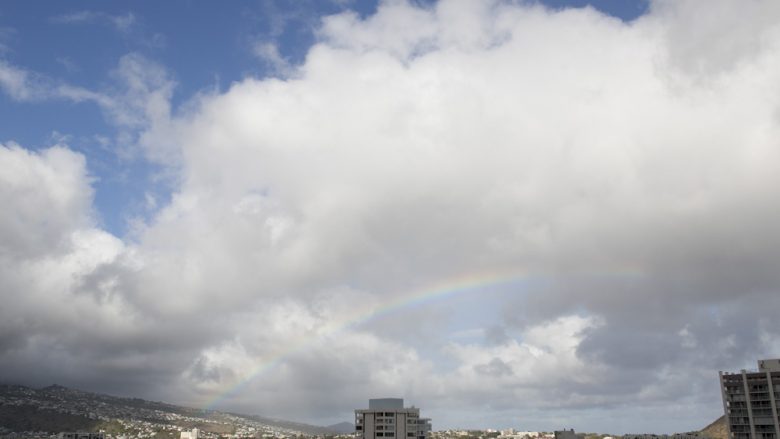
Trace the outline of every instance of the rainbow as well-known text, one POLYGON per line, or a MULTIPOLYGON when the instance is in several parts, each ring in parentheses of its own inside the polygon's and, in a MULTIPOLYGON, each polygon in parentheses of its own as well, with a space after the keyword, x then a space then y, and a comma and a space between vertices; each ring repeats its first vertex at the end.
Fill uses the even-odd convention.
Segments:
POLYGON ((317 342, 347 329, 356 327, 368 322, 406 308, 417 306, 461 294, 483 290, 487 288, 509 285, 528 278, 513 271, 492 271, 483 273, 460 275, 433 283, 402 294, 394 294, 391 300, 372 306, 368 306, 351 313, 352 318, 334 321, 317 331, 316 335, 301 339, 276 352, 235 383, 208 401, 204 408, 208 410, 213 409, 222 402, 236 395, 251 382, 265 373, 277 367, 289 357, 305 350, 317 342))

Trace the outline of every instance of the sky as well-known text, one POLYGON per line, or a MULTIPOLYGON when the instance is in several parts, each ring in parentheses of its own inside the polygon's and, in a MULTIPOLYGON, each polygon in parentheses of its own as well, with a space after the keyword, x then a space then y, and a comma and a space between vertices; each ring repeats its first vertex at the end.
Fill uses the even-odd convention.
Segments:
POLYGON ((757 359, 779 357, 780 222, 780 4, 773 0, 405 1, 177 2, 7 2, 0 10, 0 381, 37 386, 56 383, 81 389, 326 425, 351 419, 373 397, 402 397, 432 419, 434 428, 574 429, 615 434, 699 430, 722 414, 717 372, 753 368, 757 359))

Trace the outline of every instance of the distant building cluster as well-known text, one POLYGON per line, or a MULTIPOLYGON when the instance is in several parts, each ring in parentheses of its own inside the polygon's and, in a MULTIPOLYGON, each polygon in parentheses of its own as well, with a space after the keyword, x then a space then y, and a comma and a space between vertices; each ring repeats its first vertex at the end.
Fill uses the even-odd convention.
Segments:
POLYGON ((104 439, 104 433, 100 432, 99 433, 89 432, 60 432, 57 437, 59 439, 104 439))
POLYGON ((541 436, 540 432, 534 431, 518 431, 513 428, 500 430, 500 437, 503 439, 524 439, 529 438, 531 439, 538 438, 541 436))
POLYGON ((199 429, 195 428, 194 428, 190 431, 182 431, 180 434, 180 439, 198 439, 199 437, 199 429))
POLYGON ((780 403, 780 359, 758 360, 758 369, 752 371, 742 370, 738 372, 719 372, 724 411, 730 434, 730 439, 780 439, 780 422, 778 410, 780 403))
POLYGON ((627 434, 622 436, 622 439, 705 439, 697 432, 691 432, 689 433, 678 433, 669 435, 665 434, 657 435, 659 434, 627 434))
POLYGON ((456 438, 471 439, 554 439, 553 433, 548 433, 532 431, 517 431, 513 429, 506 429, 500 431, 491 429, 481 430, 465 430, 452 429, 448 430, 440 430, 431 433, 431 439, 454 439, 456 438), (501 435, 501 431, 505 432, 501 435))
POLYGON ((420 417, 420 408, 410 407, 404 407, 402 398, 385 398, 381 399, 369 399, 369 409, 361 409, 355 410, 355 428, 357 435, 363 439, 391 438, 396 439, 429 439, 432 428, 430 419, 420 417))

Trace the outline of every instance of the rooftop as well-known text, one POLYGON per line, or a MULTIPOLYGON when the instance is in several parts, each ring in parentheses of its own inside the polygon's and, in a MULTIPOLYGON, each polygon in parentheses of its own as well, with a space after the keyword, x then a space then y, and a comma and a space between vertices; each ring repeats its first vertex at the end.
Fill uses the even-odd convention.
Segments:
POLYGON ((403 398, 381 398, 379 399, 369 399, 369 410, 388 410, 403 409, 403 398))

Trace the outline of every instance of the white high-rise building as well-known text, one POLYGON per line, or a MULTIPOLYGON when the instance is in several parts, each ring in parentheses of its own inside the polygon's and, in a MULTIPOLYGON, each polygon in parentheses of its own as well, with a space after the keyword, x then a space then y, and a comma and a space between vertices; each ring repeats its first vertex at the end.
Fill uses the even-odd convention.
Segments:
POLYGON ((429 439, 431 430, 431 423, 429 418, 420 418, 419 408, 411 407, 407 408, 403 407, 403 398, 384 398, 382 399, 369 399, 369 409, 361 409, 355 410, 355 423, 357 436, 363 439, 389 438, 394 439, 429 439))
POLYGON ((778 410, 780 403, 780 359, 758 360, 758 370, 751 371, 743 370, 735 373, 719 372, 725 414, 731 439, 780 439, 780 414, 778 410))

